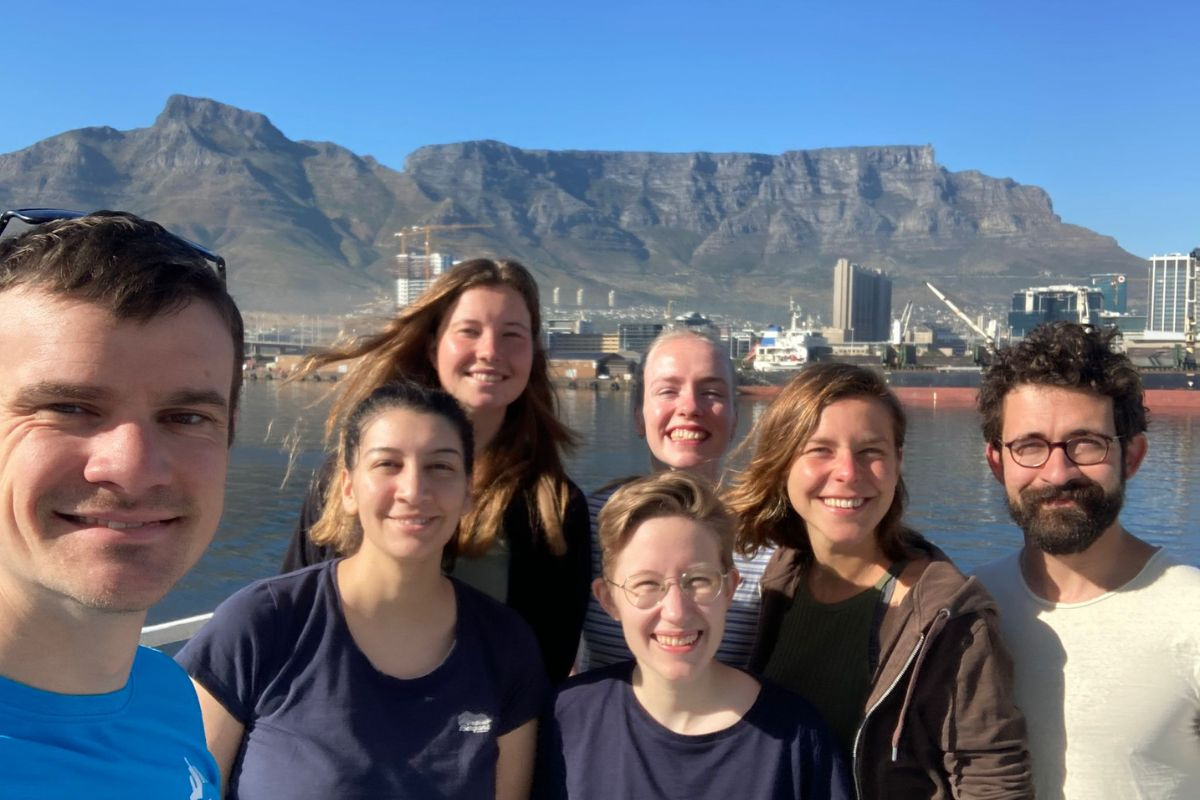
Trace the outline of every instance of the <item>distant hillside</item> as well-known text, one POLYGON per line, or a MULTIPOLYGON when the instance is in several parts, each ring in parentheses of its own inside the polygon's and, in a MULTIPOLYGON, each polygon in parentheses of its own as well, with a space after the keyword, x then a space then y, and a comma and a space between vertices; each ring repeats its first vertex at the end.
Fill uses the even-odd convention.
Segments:
POLYGON ((412 224, 483 223, 493 227, 445 234, 438 243, 461 257, 483 254, 518 257, 537 272, 545 287, 617 289, 627 298, 670 298, 717 311, 748 303, 779 306, 790 293, 810 307, 829 294, 833 262, 843 256, 894 273, 900 292, 907 282, 934 277, 953 285, 1015 284, 1042 274, 1075 275, 1106 271, 1144 272, 1144 262, 1118 247, 1113 239, 1061 222, 1044 190, 972 171, 950 172, 938 165, 929 145, 838 148, 778 154, 685 154, 522 150, 492 140, 422 147, 409 156, 401 173, 330 143, 289 141, 265 116, 204 99, 172 96, 152 127, 123 132, 101 127, 70 131, 0 157, 0 205, 127 209, 148 216, 221 252, 229 260, 233 292, 247 310, 342 311, 389 290, 389 275, 398 248, 393 232, 412 224))

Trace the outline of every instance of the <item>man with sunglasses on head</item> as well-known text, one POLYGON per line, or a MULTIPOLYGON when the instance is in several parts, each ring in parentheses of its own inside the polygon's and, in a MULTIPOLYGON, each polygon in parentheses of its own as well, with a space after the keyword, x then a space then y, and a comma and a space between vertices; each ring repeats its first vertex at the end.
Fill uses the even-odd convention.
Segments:
POLYGON ((185 674, 165 655, 137 645, 146 613, 198 559, 213 537, 220 515, 241 372, 243 331, 240 313, 225 288, 222 259, 148 221, 116 211, 90 214, 34 209, 0 215, 0 232, 13 219, 32 226, 21 234, 0 239, 0 572, 0 797, 156 798, 218 798, 220 777, 205 745, 197 699, 185 674))
POLYGON ((1183 565, 1128 531, 1119 521, 1126 481, 1134 476, 1147 453, 1147 418, 1140 376, 1126 357, 1111 350, 1115 333, 1060 321, 1039 326, 1023 341, 1000 352, 986 373, 979 396, 988 465, 1005 489, 1010 513, 1024 534, 1025 547, 982 568, 977 574, 1001 607, 1001 629, 1015 659, 1015 700, 1026 716, 1037 796, 1043 800, 1200 798, 1200 569, 1183 565))

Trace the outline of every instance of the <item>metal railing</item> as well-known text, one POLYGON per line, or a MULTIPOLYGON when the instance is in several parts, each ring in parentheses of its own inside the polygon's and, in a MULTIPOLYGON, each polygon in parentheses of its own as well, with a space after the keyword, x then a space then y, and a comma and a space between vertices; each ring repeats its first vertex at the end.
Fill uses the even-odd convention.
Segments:
POLYGON ((187 641, 213 616, 212 612, 204 614, 143 627, 141 632, 140 643, 145 646, 158 648, 170 644, 187 641))

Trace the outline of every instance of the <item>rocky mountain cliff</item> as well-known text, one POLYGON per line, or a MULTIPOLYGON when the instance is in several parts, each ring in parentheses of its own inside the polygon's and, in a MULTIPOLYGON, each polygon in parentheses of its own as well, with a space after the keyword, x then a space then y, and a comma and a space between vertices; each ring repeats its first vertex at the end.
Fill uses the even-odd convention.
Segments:
POLYGON ((740 302, 778 305, 789 294, 815 308, 830 291, 833 261, 842 256, 892 272, 902 293, 905 282, 934 277, 964 286, 1023 281, 1039 274, 1068 275, 1127 270, 1139 275, 1145 265, 1109 238, 1061 221, 1043 189, 972 172, 950 172, 938 164, 930 146, 857 147, 788 152, 780 155, 690 153, 686 154, 524 150, 489 140, 423 147, 411 154, 400 173, 334 144, 288 140, 265 116, 203 99, 174 96, 150 128, 122 132, 109 128, 85 128, 56 136, 0 158, 0 207, 127 208, 220 251, 229 262, 233 292, 247 310, 342 311, 388 288, 398 244, 392 233, 412 224, 479 224, 492 226, 445 233, 436 241, 460 257, 484 254, 519 258, 536 271, 548 296, 550 285, 599 291, 614 286, 628 299, 671 297, 717 311, 740 302))

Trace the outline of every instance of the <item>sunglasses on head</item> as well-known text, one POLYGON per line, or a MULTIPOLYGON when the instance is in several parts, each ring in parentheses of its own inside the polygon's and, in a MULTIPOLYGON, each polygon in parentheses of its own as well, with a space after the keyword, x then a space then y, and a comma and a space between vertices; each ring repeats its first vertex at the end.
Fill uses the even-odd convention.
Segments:
MULTIPOLYGON (((87 216, 89 212, 50 208, 27 208, 4 211, 0 216, 0 236, 11 220, 15 219, 28 225, 35 226, 58 220, 73 219, 87 216)), ((226 264, 225 259, 209 249, 171 232, 172 236, 211 264, 223 285, 227 285, 226 264)))

